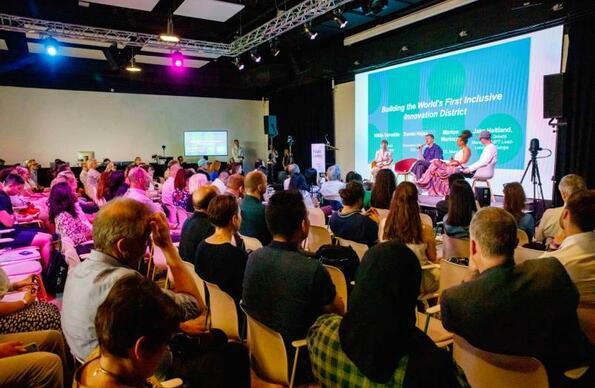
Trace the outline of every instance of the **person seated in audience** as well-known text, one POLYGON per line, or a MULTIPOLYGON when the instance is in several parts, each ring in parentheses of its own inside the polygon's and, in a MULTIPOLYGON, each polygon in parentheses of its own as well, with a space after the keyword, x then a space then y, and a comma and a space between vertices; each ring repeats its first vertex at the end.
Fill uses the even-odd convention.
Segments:
MULTIPOLYGON (((422 224, 418 202, 418 193, 417 188, 412 182, 402 182, 397 187, 393 196, 388 217, 387 217, 384 229, 384 240, 396 240, 404 244, 415 253, 422 266, 430 263, 437 263, 436 243, 431 225, 422 224)), ((439 269, 430 269, 422 271, 421 293, 424 294, 435 292, 438 288, 439 269)))
POLYGON ((28 197, 35 196, 39 196, 38 191, 39 193, 39 188, 36 182, 32 181, 32 180, 29 168, 21 166, 16 166, 13 172, 17 174, 22 177, 25 183, 24 187, 23 194, 28 197))
POLYGON ((201 241, 210 236, 215 232, 215 228, 208 218, 207 211, 209 204, 218 194, 217 188, 211 186, 203 186, 193 192, 192 201, 194 209, 194 213, 184 222, 181 233, 181 239, 178 249, 180 255, 184 261, 193 262, 196 248, 201 241))
POLYGON ((474 213, 477 211, 476 201, 470 185, 464 180, 455 180, 450 186, 450 190, 448 198, 448 213, 444 217, 444 231, 447 236, 462 239, 469 239, 469 226, 474 213))
MULTIPOLYGON (((560 235, 562 231, 560 225, 560 218, 563 212, 564 206, 548 209, 544 212, 535 233, 535 241, 543 242, 548 246, 552 246, 552 248, 557 248, 561 241, 556 241, 556 237, 560 235)), ((564 204, 572 194, 578 191, 585 190, 587 189, 586 183, 581 176, 574 174, 568 174, 561 179, 557 186, 564 204)))
POLYGON ((595 306, 595 191, 591 190, 576 191, 567 198, 559 221, 562 229, 563 240, 558 250, 544 253, 543 257, 555 257, 562 263, 579 292, 581 305, 595 306))
POLYGON ((263 196, 267 189, 267 176, 258 171, 252 171, 246 175, 244 182, 244 197, 240 205, 242 222, 239 231, 242 235, 257 238, 263 246, 268 244, 271 240, 271 235, 267 227, 265 216, 265 207, 263 204, 263 196))
POLYGON ((105 299, 98 307, 94 322, 99 351, 93 353, 75 374, 75 387, 145 387, 157 382, 153 376, 165 354, 171 337, 178 331, 178 327, 183 317, 183 313, 173 300, 154 283, 137 273, 132 273, 121 278, 113 284, 105 299))
POLYGON ((181 331, 189 334, 202 333, 206 328, 206 308, 188 267, 184 264, 172 242, 167 222, 163 213, 155 213, 149 207, 138 201, 127 198, 119 198, 111 201, 99 211, 93 225, 94 249, 88 258, 69 272, 65 286, 63 297, 62 326, 64 334, 73 355, 79 359, 85 359, 98 345, 95 329, 95 318, 98 306, 103 302, 116 281, 127 275, 136 273, 147 249, 150 234, 154 244, 162 250, 175 285, 174 291, 164 290, 179 305, 183 307, 185 312, 184 321, 180 325, 181 331))
POLYGON ((228 177, 226 191, 222 194, 226 194, 234 196, 238 201, 243 197, 244 193, 244 176, 237 174, 233 174, 228 177))
POLYGON ((218 189, 219 193, 219 194, 223 194, 226 192, 227 188, 227 182, 229 178, 229 173, 226 171, 221 171, 218 176, 212 183, 212 185, 218 189))
POLYGON ((326 174, 327 180, 321 185, 320 192, 324 200, 324 205, 330 205, 334 210, 338 210, 342 207, 341 198, 339 191, 345 187, 345 183, 341 182, 341 171, 339 165, 333 165, 328 168, 326 174))
POLYGON ((12 334, 0 335, 0 387, 30 387, 61 388, 66 387, 65 380, 69 381, 63 336, 57 330, 45 330, 12 334), (34 342, 37 346, 37 350, 29 351, 24 347, 34 342))
POLYGON ((188 188, 188 179, 189 177, 187 171, 181 168, 176 174, 174 181, 174 185, 175 189, 173 195, 173 205, 177 207, 188 211, 192 211, 192 204, 191 195, 188 188))
POLYGON ((96 201, 96 192, 97 182, 101 174, 97 170, 97 163, 96 159, 91 159, 86 163, 87 171, 86 178, 86 182, 83 183, 85 188, 85 193, 92 201, 96 201))
POLYGON ((142 164, 143 162, 142 157, 138 156, 136 156, 133 161, 134 166, 138 166, 142 164))
POLYGON ((292 177, 301 173, 300 169, 298 165, 294 163, 287 165, 287 176, 285 180, 283 182, 283 189, 285 190, 289 190, 289 185, 292 177))
MULTIPOLYGON (((437 216, 437 220, 443 220, 445 215, 448 213, 449 203, 448 204, 449 195, 447 194, 444 199, 437 202, 436 204, 437 216)), ((465 180, 465 176, 460 173, 453 173, 448 178, 448 184, 450 188, 456 180, 465 180)))
POLYGON ((360 182, 363 186, 365 191, 363 208, 367 210, 371 207, 371 198, 373 186, 372 188, 369 184, 371 182, 364 182, 362 176, 358 173, 354 171, 349 171, 345 177, 345 185, 354 180, 360 182))
POLYGON ((107 171, 103 171, 100 176, 97 183, 96 194, 96 198, 95 203, 100 207, 104 205, 107 201, 106 197, 109 191, 109 184, 111 172, 107 171))
POLYGON ((3 238, 11 238, 14 240, 6 244, 12 248, 31 246, 39 247, 43 267, 47 269, 52 253, 52 237, 51 235, 36 228, 26 228, 21 226, 16 222, 23 221, 30 221, 33 217, 25 216, 15 215, 11 201, 10 196, 22 191, 24 183, 23 179, 19 176, 15 174, 11 174, 6 177, 2 190, 0 188, 0 230, 11 229, 15 231, 1 234, 3 238))
POLYGON ((234 300, 238 306, 242 296, 242 283, 247 259, 247 255, 245 251, 233 245, 234 235, 238 232, 242 219, 237 202, 231 195, 219 195, 210 201, 207 212, 209 221, 215 226, 215 232, 198 244, 193 259, 194 267, 197 274, 206 281, 218 285, 220 289, 229 294, 234 300))
POLYGON ((232 175, 236 174, 243 175, 243 164, 241 163, 233 163, 230 169, 230 174, 232 175))
MULTIPOLYGON (((281 334, 288 351, 289 359, 293 359, 292 341, 305 338, 308 329, 321 314, 328 313, 342 314, 344 307, 342 299, 338 296, 327 270, 319 261, 311 259, 299 252, 299 246, 308 235, 309 227, 308 214, 301 195, 295 191, 280 191, 272 195, 266 208, 266 221, 274 240, 267 246, 253 252, 249 256, 244 276, 242 304, 246 312, 253 318, 281 334)), ((304 362, 305 369, 299 368, 298 380, 306 379, 309 374, 309 364, 304 362)))
POLYGON ((218 160, 214 160, 212 164, 209 167, 208 171, 209 175, 209 179, 210 181, 214 181, 219 175, 219 174, 221 167, 221 162, 218 160))
POLYGON ((421 270, 417 257, 406 247, 395 240, 376 245, 367 251, 357 272, 355 286, 350 295, 349 309, 344 317, 333 314, 320 316, 308 332, 308 349, 314 374, 323 388, 340 387, 457 387, 465 380, 462 374, 458 375, 457 370, 446 351, 439 349, 429 337, 416 327, 415 309, 420 286, 421 270))
POLYGON ((578 293, 562 264, 555 258, 528 260, 519 265, 515 265, 514 252, 517 245, 517 222, 511 214, 501 208, 487 207, 478 211, 472 219, 470 227, 470 260, 480 273, 475 280, 444 290, 441 297, 441 315, 444 328, 462 337, 477 348, 495 353, 535 357, 543 363, 550 378, 550 386, 555 386, 563 371, 585 365, 592 353, 592 349, 582 333, 577 319, 578 293))
POLYGON ((174 206, 173 201, 173 195, 175 191, 175 178, 177 173, 181 168, 180 164, 176 160, 172 160, 168 163, 168 167, 166 171, 167 174, 166 179, 162 186, 161 199, 162 204, 174 206))
POLYGON ((124 195, 123 198, 129 198, 144 204, 154 213, 163 212, 163 209, 156 203, 148 197, 146 192, 150 184, 150 178, 146 171, 140 167, 133 167, 128 174, 128 179, 130 187, 124 195))
POLYGON ((522 186, 519 182, 513 182, 505 185, 503 190, 504 196, 504 201, 503 208, 514 216, 513 217, 517 220, 518 228, 526 232, 530 242, 531 242, 534 234, 535 224, 533 217, 530 213, 524 213, 526 198, 524 190, 522 186))
POLYGON ((194 173, 194 174, 189 177, 188 180, 188 190, 191 195, 199 188, 209 184, 209 181, 205 175, 203 174, 194 173))
POLYGON ((22 280, 11 283, 5 271, 0 266, 0 335, 5 334, 43 330, 61 330, 59 309, 54 305, 49 303, 36 301, 37 297, 38 285, 41 280, 37 275, 31 275, 22 280), (6 295, 10 291, 20 292, 24 292, 22 299, 14 301, 1 301, 6 295))
POLYGON ((396 188, 396 181, 394 172, 389 169, 380 169, 376 174, 375 180, 371 194, 371 199, 370 203, 371 207, 378 209, 383 209, 387 210, 389 209, 392 196, 396 188))
POLYGON ((29 175, 29 179, 26 183, 32 191, 37 191, 42 189, 38 182, 38 172, 41 166, 35 159, 29 159, 26 163, 26 167, 28 171, 29 175))
POLYGON ((356 181, 351 181, 347 186, 339 191, 343 204, 343 208, 333 214, 330 219, 329 225, 334 235, 340 238, 371 246, 375 244, 378 238, 378 223, 367 215, 362 214, 364 191, 362 184, 356 181))
POLYGON ((298 174, 290 178, 289 190, 298 190, 302 195, 306 208, 310 209, 318 206, 318 200, 313 197, 306 179, 304 175, 298 174))
POLYGON ((210 180, 210 176, 208 172, 208 171, 210 163, 205 157, 198 160, 197 165, 198 169, 197 169, 196 173, 199 174, 203 175, 209 182, 210 180))
POLYGON ((123 196, 129 189, 129 185, 126 181, 126 177, 123 171, 113 171, 110 175, 108 186, 109 189, 106 198, 107 202, 108 201, 114 198, 123 196))
POLYGON ((92 228, 91 224, 83 212, 78 212, 76 207, 77 199, 66 182, 55 184, 51 189, 48 202, 49 206, 49 219, 55 224, 57 233, 72 240, 79 254, 87 253, 90 251, 80 246, 83 243, 92 239, 92 228))

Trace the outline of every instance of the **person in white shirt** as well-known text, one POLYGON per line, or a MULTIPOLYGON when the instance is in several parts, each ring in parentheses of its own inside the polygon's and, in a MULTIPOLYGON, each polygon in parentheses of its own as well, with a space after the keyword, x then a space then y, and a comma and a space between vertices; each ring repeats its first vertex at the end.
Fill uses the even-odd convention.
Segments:
MULTIPOLYGON (((545 242, 548 246, 552 240, 561 233, 560 220, 564 207, 551 208, 546 210, 543 215, 537 228, 535 235, 535 239, 540 242, 545 242)), ((587 189, 584 179, 580 176, 575 174, 568 174, 561 179, 558 186, 563 202, 565 203, 571 195, 578 191, 585 190, 587 189)))
POLYGON ((491 141, 491 132, 485 130, 480 133, 480 142, 485 146, 480 156, 479 160, 460 171, 464 174, 472 176, 472 174, 480 168, 488 165, 497 162, 497 148, 491 141))
POLYGON ((130 185, 129 189, 122 197, 133 199, 148 206, 153 213, 162 212, 164 211, 158 204, 154 202, 147 196, 146 191, 148 188, 151 181, 147 172, 142 167, 133 167, 128 174, 128 178, 130 185))
POLYGON ((283 185, 283 189, 288 191, 290 183, 292 177, 300 174, 300 169, 298 165, 293 163, 288 165, 287 170, 288 175, 286 179, 284 180, 283 185))
POLYGON ((177 173, 182 167, 180 165, 177 160, 173 160, 169 162, 168 167, 169 174, 162 187, 162 198, 161 200, 163 204, 175 206, 173 204, 173 196, 175 189, 174 181, 177 173))
POLYGON ((341 174, 340 167, 337 165, 333 165, 328 168, 326 173, 327 177, 327 181, 322 184, 320 189, 320 193, 326 201, 330 201, 330 204, 333 208, 333 210, 338 210, 342 205, 342 201, 340 196, 339 191, 345 187, 345 183, 340 180, 341 174))
POLYGON ((595 305, 595 190, 582 190, 571 195, 562 211, 560 222, 564 238, 558 250, 544 253, 541 257, 555 257, 563 264, 579 293, 580 297, 579 305, 595 305))
POLYGON ((244 151, 242 147, 241 148, 240 143, 238 139, 234 139, 232 148, 231 153, 231 159, 232 163, 238 163, 243 164, 244 158, 244 151))
POLYGON ((372 175, 375 176, 377 172, 381 169, 388 169, 391 167, 393 160, 393 153, 388 150, 388 141, 384 139, 381 142, 381 148, 376 151, 374 160, 372 164, 375 166, 372 169, 372 175))
POLYGON ((229 174, 227 171, 224 171, 220 172, 218 177, 212 182, 212 185, 216 187, 218 189, 219 193, 219 194, 223 194, 226 192, 227 188, 227 182, 229 178, 229 174))

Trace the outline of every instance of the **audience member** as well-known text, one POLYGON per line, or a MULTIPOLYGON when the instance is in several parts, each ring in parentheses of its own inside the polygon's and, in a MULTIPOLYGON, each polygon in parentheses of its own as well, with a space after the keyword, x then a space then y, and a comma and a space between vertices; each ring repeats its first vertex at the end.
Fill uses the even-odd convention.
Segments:
POLYGON ((450 190, 448 198, 448 213, 444 217, 444 231, 447 236, 456 238, 465 239, 469 238, 469 226, 473 215, 477 210, 476 202, 470 185, 464 180, 455 180, 450 186, 450 190))
POLYGON ((334 210, 338 210, 342 207, 341 198, 339 191, 345 187, 345 183, 341 182, 341 173, 339 165, 333 165, 328 168, 326 174, 327 180, 322 184, 320 189, 320 193, 324 199, 325 203, 331 206, 334 210))
POLYGON ((133 167, 128 174, 128 179, 130 187, 122 197, 132 199, 145 205, 154 213, 163 212, 163 209, 158 204, 154 202, 148 197, 146 192, 150 184, 149 176, 145 170, 140 167, 133 167))
POLYGON ((227 188, 227 182, 229 178, 229 173, 226 171, 221 171, 218 177, 213 181, 212 185, 216 187, 218 189, 219 193, 219 194, 223 194, 226 192, 227 188))
POLYGON ((182 168, 177 160, 172 160, 168 163, 168 167, 166 171, 167 175, 162 187, 162 195, 161 200, 164 205, 169 205, 174 206, 173 201, 173 195, 175 191, 175 178, 178 171, 182 168))
MULTIPOLYGON (((546 242, 548 246, 551 240, 552 241, 561 233, 560 220, 564 206, 548 209, 544 213, 535 232, 535 239, 540 242, 546 242)), ((563 177, 558 184, 558 189, 564 204, 572 194, 578 191, 585 190, 587 189, 584 179, 578 175, 574 174, 570 174, 563 177)), ((556 245, 560 243, 558 240, 556 245)))
MULTIPOLYGON (((386 220, 384 231, 384 240, 396 240, 404 244, 415 253, 422 266, 430 262, 437 263, 436 244, 432 227, 421 222, 420 211, 418 203, 418 192, 416 186, 410 182, 402 182, 397 187, 392 199, 389 214, 386 220)), ((422 274, 421 291, 424 294, 436 291, 438 287, 439 272, 436 268, 432 270, 424 270, 422 274)))
POLYGON ((129 186, 126 182, 126 177, 123 171, 113 171, 110 175, 108 186, 108 191, 106 194, 105 199, 108 201, 114 198, 123 196, 129 188, 129 186))
POLYGON ((195 173, 188 179, 188 190, 191 195, 198 189, 203 186, 208 185, 209 181, 205 175, 201 174, 195 173))
POLYGON ((242 284, 247 258, 246 252, 232 244, 234 236, 238 231, 242 220, 237 203, 233 197, 228 195, 220 195, 211 200, 207 212, 209 221, 215 226, 215 232, 198 244, 193 261, 196 273, 204 280, 218 285, 220 289, 229 294, 238 305, 242 297, 242 284))
POLYGON ((352 181, 345 187, 339 191, 343 204, 343 208, 332 215, 329 222, 330 228, 335 236, 345 239, 371 246, 376 243, 378 236, 378 224, 366 215, 362 214, 362 210, 364 194, 363 186, 358 181, 352 181))
POLYGON ((416 256, 403 245, 395 241, 380 244, 368 250, 357 272, 355 288, 350 295, 349 309, 343 318, 337 315, 324 315, 317 320, 308 333, 308 349, 312 363, 314 375, 323 387, 459 387, 456 369, 447 352, 437 348, 433 341, 416 327, 415 309, 420 286, 421 270, 416 256))
POLYGON ((315 208, 318 201, 314 199, 311 192, 306 180, 305 176, 301 174, 298 174, 291 177, 289 185, 289 190, 298 190, 302 195, 306 208, 315 208))
POLYGON ((389 169, 380 169, 376 175, 371 195, 371 207, 379 209, 389 209, 391 200, 396 187, 396 180, 393 171, 389 169))
POLYGON ((480 273, 475 280, 444 290, 441 299, 442 323, 447 330, 461 336, 474 346, 483 350, 496 353, 535 357, 543 363, 550 378, 550 385, 554 385, 562 371, 583 365, 589 357, 589 346, 579 327, 576 312, 579 300, 578 292, 560 262, 553 258, 530 260, 515 266, 514 251, 517 244, 517 222, 511 214, 500 208, 487 207, 478 211, 473 218, 470 227, 470 260, 480 273))
POLYGON ((100 176, 97 183, 96 194, 96 198, 95 203, 100 207, 104 205, 108 201, 107 197, 109 192, 109 183, 112 172, 108 171, 103 171, 100 176))
MULTIPOLYGON (((436 204, 437 216, 437 220, 442 220, 448 212, 449 202, 448 204, 449 195, 446 195, 444 199, 437 202, 436 204)), ((460 173, 453 173, 448 178, 448 183, 450 188, 456 180, 465 180, 465 176, 460 173)))
POLYGON ((141 387, 152 386, 150 379, 159 366, 168 347, 169 340, 177 331, 183 316, 182 312, 169 296, 162 292, 158 286, 137 273, 132 273, 122 277, 114 283, 104 301, 99 305, 94 321, 96 336, 99 349, 80 367, 75 376, 75 387, 141 387))
POLYGON ((77 199, 66 182, 55 184, 51 189, 48 202, 49 210, 49 219, 56 225, 56 232, 62 236, 70 238, 76 247, 83 243, 92 239, 92 228, 91 224, 85 215, 78 212, 76 208, 77 199))
POLYGON ((345 181, 345 185, 354 180, 359 182, 363 185, 365 192, 363 205, 364 209, 370 209, 371 205, 371 195, 373 187, 369 181, 364 182, 362 176, 358 173, 354 171, 350 171, 346 174, 345 181))
POLYGON ((271 240, 271 236, 266 224, 265 213, 265 207, 263 204, 263 196, 267 189, 267 180, 266 175, 258 171, 252 171, 245 176, 244 184, 245 194, 240 206, 241 210, 241 217, 242 221, 239 231, 242 235, 257 238, 263 246, 268 244, 271 240))
POLYGON ((86 181, 80 183, 83 183, 85 189, 85 193, 92 201, 96 201, 96 194, 97 182, 101 174, 97 170, 97 162, 95 159, 91 159, 86 162, 87 173, 86 176, 86 181))
POLYGON ((175 176, 174 183, 175 188, 172 199, 173 205, 188 211, 192 211, 192 204, 191 195, 189 191, 188 184, 188 179, 189 177, 187 171, 183 169, 179 169, 175 176))
POLYGON ((301 173, 300 169, 298 165, 294 163, 287 165, 287 176, 283 183, 283 189, 285 190, 289 190, 289 185, 292 177, 301 173))
POLYGON ((244 193, 244 176, 236 173, 229 176, 227 183, 226 191, 223 193, 234 196, 238 201, 243 197, 244 193))
MULTIPOLYGON (((243 286, 243 305, 247 313, 253 318, 280 333, 286 345, 290 359, 294 358, 291 341, 304 338, 309 328, 320 314, 334 312, 340 314, 344 311, 343 302, 338 295, 327 271, 320 262, 309 258, 298 251, 300 244, 308 235, 309 223, 305 206, 301 195, 295 191, 281 191, 274 194, 270 199, 266 209, 266 221, 274 239, 269 245, 250 254, 246 267, 243 286)), ((307 380, 308 363, 303 363, 307 367, 299 376, 307 380)))
POLYGON ((94 323, 98 306, 102 303, 116 281, 128 274, 134 274, 145 254, 151 232, 154 244, 163 251, 175 285, 175 292, 167 290, 162 291, 174 298, 175 302, 185 308, 185 321, 180 326, 180 330, 191 334, 204 331, 206 308, 187 266, 183 262, 171 240, 166 219, 162 213, 154 213, 143 203, 127 198, 119 198, 111 201, 99 211, 93 225, 93 236, 95 247, 88 258, 69 272, 64 290, 62 324, 64 334, 73 355, 80 359, 85 359, 98 344, 94 323), (199 312, 203 314, 194 319, 199 312))
POLYGON ((200 242, 215 232, 215 228, 208 219, 207 210, 210 203, 218 194, 217 188, 211 186, 202 186, 193 193, 192 198, 194 213, 184 222, 181 233, 181 239, 178 249, 180 255, 184 261, 193 262, 196 248, 200 242))
POLYGON ((42 189, 38 181, 38 171, 42 166, 34 159, 30 159, 26 161, 26 166, 28 173, 29 178, 26 182, 26 184, 30 189, 35 191, 42 189))
POLYGON ((138 166, 142 164, 143 162, 141 157, 139 156, 137 156, 135 157, 133 162, 134 166, 138 166))
POLYGON ((522 185, 518 182, 513 182, 505 185, 503 190, 504 194, 504 201, 503 208, 514 216, 517 222, 518 228, 526 232, 531 242, 534 234, 535 226, 533 216, 529 213, 524 213, 526 198, 522 185))
POLYGON ((567 198, 559 221, 562 229, 563 240, 558 250, 551 252, 547 252, 541 257, 555 257, 562 263, 579 292, 581 305, 595 306, 595 191, 584 190, 575 192, 567 198))
POLYGON ((221 162, 218 160, 214 160, 212 164, 210 165, 208 170, 210 181, 214 181, 219 175, 219 174, 221 167, 221 162))

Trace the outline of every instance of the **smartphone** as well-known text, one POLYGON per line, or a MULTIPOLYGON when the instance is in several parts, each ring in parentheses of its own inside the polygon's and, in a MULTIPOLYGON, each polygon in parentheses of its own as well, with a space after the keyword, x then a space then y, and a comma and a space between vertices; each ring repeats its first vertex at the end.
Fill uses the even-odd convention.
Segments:
POLYGON ((37 343, 33 342, 24 346, 24 348, 27 354, 28 353, 36 352, 38 351, 38 347, 37 343))

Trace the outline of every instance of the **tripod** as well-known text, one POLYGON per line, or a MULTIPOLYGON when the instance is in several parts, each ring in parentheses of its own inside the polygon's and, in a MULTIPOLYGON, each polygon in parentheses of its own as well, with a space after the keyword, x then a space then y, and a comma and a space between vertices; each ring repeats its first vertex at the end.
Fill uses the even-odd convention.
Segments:
POLYGON ((531 151, 531 158, 527 164, 521 179, 521 184, 522 184, 530 168, 531 168, 531 181, 533 185, 533 206, 532 210, 535 217, 538 213, 537 204, 537 185, 539 188, 539 192, 542 205, 545 203, 542 185, 539 169, 537 161, 537 152, 531 151))

